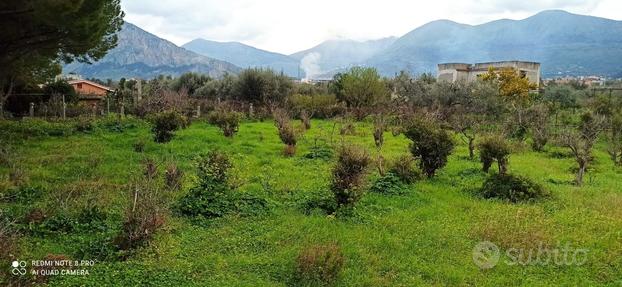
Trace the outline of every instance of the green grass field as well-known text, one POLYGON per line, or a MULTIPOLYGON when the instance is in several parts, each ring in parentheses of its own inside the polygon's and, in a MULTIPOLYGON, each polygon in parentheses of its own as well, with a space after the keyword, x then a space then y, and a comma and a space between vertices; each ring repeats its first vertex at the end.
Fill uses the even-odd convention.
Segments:
MULTIPOLYGON (((104 129, 64 136, 17 137, 13 135, 8 140, 13 150, 13 162, 26 172, 26 186, 41 187, 47 192, 32 202, 1 202, 0 207, 11 218, 21 219, 33 208, 41 208, 50 215, 61 214, 75 217, 78 210, 88 202, 102 206, 109 215, 104 229, 40 234, 26 232, 19 241, 20 257, 29 260, 41 259, 49 254, 64 254, 72 258, 118 231, 130 196, 126 183, 142 172, 144 158, 151 158, 160 163, 161 171, 167 162, 177 162, 185 174, 184 187, 174 197, 182 196, 194 183, 195 171, 193 161, 197 155, 217 148, 231 154, 235 167, 237 192, 248 193, 268 200, 270 208, 267 213, 254 216, 230 216, 212 220, 197 221, 172 215, 150 243, 124 261, 101 261, 88 270, 91 275, 55 277, 47 284, 57 286, 295 286, 294 273, 296 256, 305 246, 335 242, 342 247, 345 257, 345 267, 337 286, 622 286, 622 169, 614 167, 601 142, 595 152, 596 159, 583 187, 573 185, 575 162, 563 149, 549 146, 547 152, 535 153, 526 145, 510 156, 510 172, 526 176, 541 184, 552 193, 552 197, 535 203, 515 204, 479 198, 474 192, 486 178, 477 160, 469 160, 466 145, 460 141, 448 164, 435 178, 422 180, 410 186, 404 195, 366 194, 356 207, 356 217, 342 218, 317 212, 305 213, 300 206, 313 194, 329 194, 330 172, 334 160, 304 158, 314 144, 338 146, 342 141, 363 146, 376 157, 370 123, 357 123, 356 135, 341 137, 333 122, 314 120, 312 128, 299 140, 296 157, 287 158, 282 155, 283 146, 271 121, 243 123, 233 140, 225 138, 217 128, 199 121, 179 132, 169 144, 157 144, 152 141, 148 126, 142 122, 119 133, 104 129), (473 261, 473 248, 481 241, 489 241, 499 246, 502 252, 512 248, 537 251, 540 245, 552 248, 569 247, 588 250, 585 264, 564 265, 554 264, 510 265, 505 254, 493 269, 481 270, 473 261), (133 145, 139 138, 146 141, 145 152, 134 152, 133 145)), ((408 152, 409 139, 386 132, 382 154, 388 161, 408 152)), ((8 182, 9 166, 1 166, 0 174, 8 182)), ((373 169, 368 178, 371 183, 378 175, 373 169)), ((15 130, 21 124, 11 123, 15 130)))

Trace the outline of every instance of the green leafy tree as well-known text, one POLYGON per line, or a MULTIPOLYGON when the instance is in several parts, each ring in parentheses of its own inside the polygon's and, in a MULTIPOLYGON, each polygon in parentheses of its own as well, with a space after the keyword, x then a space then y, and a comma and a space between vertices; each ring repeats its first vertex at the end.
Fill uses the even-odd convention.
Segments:
POLYGON ((207 83, 211 81, 211 79, 209 76, 190 72, 188 73, 183 73, 180 77, 173 81, 171 88, 179 93, 184 88, 190 96, 194 96, 200 88, 204 86, 207 83))
POLYGON ((68 82, 60 80, 62 81, 57 81, 49 84, 44 87, 43 92, 48 96, 61 95, 65 97, 65 102, 77 102, 78 97, 75 91, 71 85, 70 86, 68 82))
POLYGON ((121 9, 120 0, 5 0, 0 3, 0 60, 0 86, 4 95, 9 94, 14 91, 16 83, 23 82, 42 83, 49 80, 60 72, 59 62, 70 62, 76 60, 83 62, 95 61, 105 56, 106 52, 116 46, 117 42, 116 34, 122 27, 124 14, 121 9))
POLYGON ((349 107, 354 108, 371 107, 384 102, 389 99, 389 92, 384 82, 375 68, 352 67, 348 72, 343 74, 338 77, 337 87, 339 87, 339 93, 337 94, 340 100, 344 101, 349 107))
POLYGON ((258 104, 262 104, 270 108, 272 111, 278 104, 283 103, 292 90, 292 83, 290 79, 282 73, 278 74, 271 70, 255 69, 248 69, 241 72, 236 83, 236 92, 239 100, 242 100, 258 104))
POLYGON ((454 148, 454 144, 450 134, 434 123, 421 119, 415 119, 406 130, 405 135, 413 142, 410 147, 413 157, 419 159, 419 164, 422 171, 430 178, 434 177, 437 170, 443 167, 447 164, 448 157, 452 152, 454 148))

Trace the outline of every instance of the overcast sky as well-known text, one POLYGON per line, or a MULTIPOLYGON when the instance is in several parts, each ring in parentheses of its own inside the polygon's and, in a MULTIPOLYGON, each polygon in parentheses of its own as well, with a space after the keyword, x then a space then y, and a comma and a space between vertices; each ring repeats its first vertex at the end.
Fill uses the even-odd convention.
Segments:
POLYGON ((382 0, 378 1, 358 0, 179 0, 123 0, 122 4, 126 14, 125 20, 137 25, 147 31, 180 45, 198 37, 218 41, 237 41, 263 49, 288 54, 312 47, 325 40, 339 38, 348 38, 358 40, 374 39, 391 36, 400 36, 430 21, 441 19, 449 19, 457 22, 475 25, 502 18, 523 19, 543 10, 552 9, 561 9, 574 13, 622 20, 622 0, 463 0, 459 1, 439 0, 382 0))

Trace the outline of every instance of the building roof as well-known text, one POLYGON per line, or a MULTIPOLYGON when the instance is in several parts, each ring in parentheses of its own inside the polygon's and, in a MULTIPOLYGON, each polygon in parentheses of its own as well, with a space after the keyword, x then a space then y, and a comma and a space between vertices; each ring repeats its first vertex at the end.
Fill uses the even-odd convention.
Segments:
POLYGON ((67 82, 71 85, 82 83, 94 86, 107 91, 111 92, 115 91, 114 90, 110 88, 99 84, 91 81, 85 80, 79 79, 81 80, 71 80, 67 82))

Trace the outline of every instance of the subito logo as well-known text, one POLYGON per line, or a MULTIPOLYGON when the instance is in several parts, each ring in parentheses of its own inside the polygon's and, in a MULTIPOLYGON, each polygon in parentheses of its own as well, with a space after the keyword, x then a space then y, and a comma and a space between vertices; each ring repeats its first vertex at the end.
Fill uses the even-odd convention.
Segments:
POLYGON ((498 263, 500 256, 500 251, 498 247, 492 242, 484 241, 476 245, 473 250, 473 260, 476 265, 481 269, 490 269, 494 267, 498 263))
POLYGON ((26 274, 26 265, 27 265, 26 261, 13 261, 11 266, 12 268, 11 273, 16 276, 21 276, 26 274))

